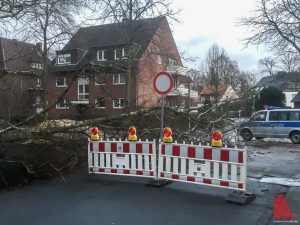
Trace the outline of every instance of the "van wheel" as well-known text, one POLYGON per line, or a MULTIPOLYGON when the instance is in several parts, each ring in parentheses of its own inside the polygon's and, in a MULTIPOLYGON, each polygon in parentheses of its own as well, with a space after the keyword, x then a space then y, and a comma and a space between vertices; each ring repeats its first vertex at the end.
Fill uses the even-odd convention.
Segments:
POLYGON ((244 141, 248 141, 252 140, 253 136, 251 131, 247 129, 241 131, 241 135, 244 141))
POLYGON ((298 131, 293 131, 290 136, 290 138, 292 142, 292 143, 296 144, 300 144, 300 132, 298 131))

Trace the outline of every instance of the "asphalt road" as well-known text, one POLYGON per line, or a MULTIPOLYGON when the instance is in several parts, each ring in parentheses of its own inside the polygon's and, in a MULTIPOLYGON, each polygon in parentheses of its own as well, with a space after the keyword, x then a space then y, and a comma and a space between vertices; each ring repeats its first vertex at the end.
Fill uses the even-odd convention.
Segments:
MULTIPOLYGON (((79 225, 146 225, 150 224, 193 225, 216 225, 220 224, 231 225, 256 225, 269 224, 272 220, 272 207, 274 199, 278 193, 287 192, 288 188, 279 185, 265 184, 259 183, 259 179, 255 175, 257 166, 260 173, 263 166, 257 162, 273 153, 272 148, 253 147, 249 149, 249 168, 250 176, 248 180, 248 191, 256 193, 258 197, 248 205, 243 206, 225 202, 225 197, 232 191, 176 182, 161 188, 157 188, 145 185, 146 179, 102 175, 90 176, 83 169, 66 176, 68 184, 64 184, 61 178, 39 182, 11 191, 0 191, 0 225, 58 225, 62 224, 79 225)), ((300 151, 288 152, 296 158, 300 156, 300 151)), ((272 169, 276 172, 278 168, 275 166, 267 171, 268 176, 272 175, 272 169)), ((278 155, 286 147, 273 149, 278 155)), ((263 160, 265 169, 269 166, 266 162, 273 164, 268 160, 263 160)), ((288 164, 281 170, 289 171, 288 164)), ((281 156, 285 157, 288 153, 284 152, 281 156)), ((298 170, 293 172, 300 172, 299 165, 298 170)), ((291 175, 288 171, 286 175, 291 175)))

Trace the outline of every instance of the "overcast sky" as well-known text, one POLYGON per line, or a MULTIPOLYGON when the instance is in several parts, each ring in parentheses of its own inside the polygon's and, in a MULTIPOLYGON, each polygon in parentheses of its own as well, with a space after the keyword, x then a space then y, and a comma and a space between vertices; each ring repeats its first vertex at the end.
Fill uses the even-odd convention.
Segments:
MULTIPOLYGON (((238 18, 249 15, 250 10, 255 10, 256 0, 182 0, 173 0, 176 7, 182 8, 182 11, 178 17, 181 23, 171 22, 174 37, 178 48, 186 51, 192 56, 201 57, 198 61, 204 58, 205 54, 210 47, 215 43, 224 48, 232 59, 238 62, 240 69, 250 71, 257 69, 257 61, 261 58, 270 55, 262 46, 258 48, 254 46, 249 48, 243 49, 244 47, 241 40, 247 35, 247 30, 238 26, 237 24, 238 18)), ((193 63, 184 66, 197 67, 197 63, 193 63)))

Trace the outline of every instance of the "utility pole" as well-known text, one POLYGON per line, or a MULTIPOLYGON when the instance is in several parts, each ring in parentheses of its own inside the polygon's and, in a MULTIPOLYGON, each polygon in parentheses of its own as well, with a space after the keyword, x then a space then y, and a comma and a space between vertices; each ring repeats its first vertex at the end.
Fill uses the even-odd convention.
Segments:
POLYGON ((252 116, 255 112, 255 94, 253 94, 253 98, 252 107, 252 116))

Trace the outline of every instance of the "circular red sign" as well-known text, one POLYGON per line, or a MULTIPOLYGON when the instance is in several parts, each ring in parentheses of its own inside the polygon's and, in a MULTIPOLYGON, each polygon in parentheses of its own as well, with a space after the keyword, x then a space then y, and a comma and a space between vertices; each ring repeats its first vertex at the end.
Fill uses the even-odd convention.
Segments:
POLYGON ((174 84, 174 81, 172 75, 167 72, 159 72, 154 78, 153 82, 153 86, 156 93, 163 95, 165 95, 169 93, 172 89, 174 84))

